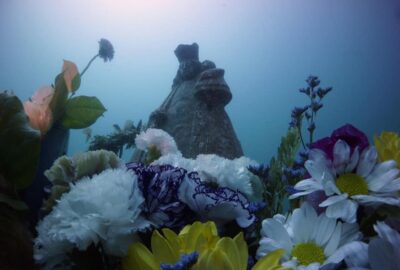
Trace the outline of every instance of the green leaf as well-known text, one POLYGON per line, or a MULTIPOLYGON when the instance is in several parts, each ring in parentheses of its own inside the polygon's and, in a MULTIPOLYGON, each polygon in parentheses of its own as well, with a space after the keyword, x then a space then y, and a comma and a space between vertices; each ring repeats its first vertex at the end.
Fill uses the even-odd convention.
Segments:
POLYGON ((93 124, 106 110, 100 101, 95 97, 79 96, 69 99, 66 105, 65 113, 62 123, 64 127, 74 129, 86 128, 93 124))
POLYGON ((4 203, 6 204, 12 208, 16 210, 21 210, 19 211, 28 210, 28 206, 22 201, 18 200, 16 200, 4 194, 0 193, 0 203, 4 203))
POLYGON ((55 80, 55 91, 51 102, 50 103, 50 107, 53 113, 53 122, 56 122, 62 118, 64 113, 68 97, 68 89, 66 85, 65 80, 63 76, 63 73, 59 73, 61 74, 58 74, 55 80))
POLYGON ((29 127, 28 118, 24 111, 21 101, 15 96, 4 93, 0 93, 0 168, 0 173, 11 185, 15 185, 16 188, 25 188, 30 185, 35 175, 39 159, 40 143, 40 133, 37 131, 29 127))

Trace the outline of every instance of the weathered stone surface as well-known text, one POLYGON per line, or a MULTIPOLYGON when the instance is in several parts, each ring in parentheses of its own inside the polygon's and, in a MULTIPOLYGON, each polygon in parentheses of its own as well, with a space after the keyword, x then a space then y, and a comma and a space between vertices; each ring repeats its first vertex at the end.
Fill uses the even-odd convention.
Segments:
POLYGON ((193 158, 200 154, 215 154, 232 159, 242 156, 243 152, 230 120, 224 108, 232 99, 232 95, 229 88, 224 79, 224 70, 215 67, 214 63, 208 60, 201 63, 198 59, 198 45, 195 43, 191 45, 179 45, 175 51, 180 64, 177 74, 174 80, 171 92, 159 108, 152 113, 148 122, 148 127, 163 129, 175 138, 178 147, 184 156, 189 158, 193 158))

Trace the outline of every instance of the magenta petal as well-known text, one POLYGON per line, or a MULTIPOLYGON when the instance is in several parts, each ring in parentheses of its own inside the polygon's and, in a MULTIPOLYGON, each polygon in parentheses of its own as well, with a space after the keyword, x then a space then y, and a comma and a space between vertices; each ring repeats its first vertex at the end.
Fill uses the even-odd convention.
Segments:
POLYGON ((315 142, 310 145, 310 149, 316 148, 321 150, 325 152, 329 159, 333 160, 333 148, 335 144, 338 140, 342 140, 346 142, 350 147, 352 153, 357 146, 361 153, 365 148, 369 146, 369 142, 367 136, 361 131, 350 124, 346 124, 332 132, 331 136, 323 138, 315 142))

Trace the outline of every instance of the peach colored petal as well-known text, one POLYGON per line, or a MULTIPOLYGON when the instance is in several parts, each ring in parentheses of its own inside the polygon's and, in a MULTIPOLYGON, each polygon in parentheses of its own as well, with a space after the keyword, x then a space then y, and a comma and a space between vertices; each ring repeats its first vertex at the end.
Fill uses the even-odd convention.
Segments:
POLYGON ((33 103, 39 104, 44 106, 48 106, 50 103, 55 91, 51 86, 42 86, 35 92, 31 99, 33 103))
POLYGON ((66 60, 64 60, 64 63, 62 68, 62 72, 64 72, 64 80, 65 80, 68 91, 71 92, 73 91, 72 86, 72 81, 77 74, 79 73, 76 64, 70 61, 66 60))
POLYGON ((40 113, 40 108, 36 104, 31 101, 26 101, 23 105, 25 113, 28 115, 29 119, 29 123, 32 128, 37 129, 39 130, 39 126, 37 122, 38 117, 40 113))
POLYGON ((51 109, 50 108, 50 103, 52 98, 54 94, 54 89, 49 86, 43 86, 37 90, 30 100, 27 101, 23 104, 25 112, 28 116, 30 125, 32 128, 40 130, 42 134, 46 133, 51 127, 53 118, 51 109))

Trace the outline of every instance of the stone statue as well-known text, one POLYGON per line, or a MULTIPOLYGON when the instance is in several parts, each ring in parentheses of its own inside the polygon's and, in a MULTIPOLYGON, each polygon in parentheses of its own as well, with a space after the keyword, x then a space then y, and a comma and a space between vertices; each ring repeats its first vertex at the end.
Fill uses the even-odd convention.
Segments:
POLYGON ((224 108, 232 99, 232 95, 229 88, 224 79, 224 70, 216 67, 214 63, 207 60, 200 62, 198 56, 199 46, 194 42, 192 45, 179 45, 174 52, 179 62, 179 68, 173 82, 172 89, 170 93, 158 109, 152 113, 148 122, 148 127, 162 129, 174 137, 178 147, 184 157, 190 158, 194 158, 199 154, 214 154, 231 159, 243 156, 243 152, 239 141, 237 138, 231 122, 224 108))

